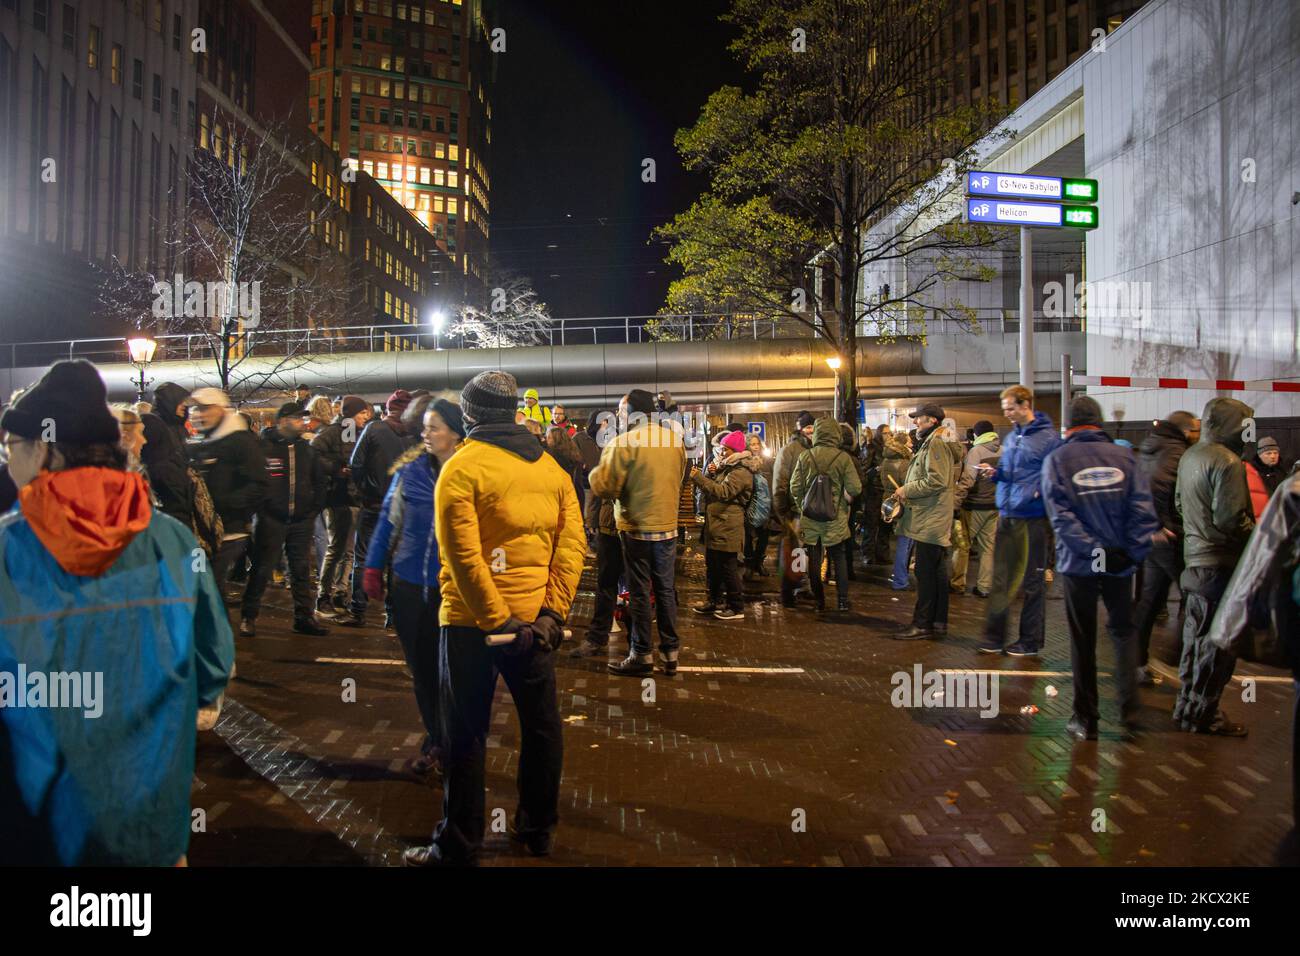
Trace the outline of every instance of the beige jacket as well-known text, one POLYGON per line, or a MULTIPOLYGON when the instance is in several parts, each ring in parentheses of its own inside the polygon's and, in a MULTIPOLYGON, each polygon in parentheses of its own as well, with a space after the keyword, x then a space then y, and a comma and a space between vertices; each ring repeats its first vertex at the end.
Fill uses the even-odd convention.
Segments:
POLYGON ((603 448, 599 464, 589 473, 588 479, 593 493, 615 500, 616 525, 620 532, 639 533, 666 532, 677 528, 680 491, 685 462, 685 454, 681 434, 668 427, 654 423, 644 423, 614 438, 603 448))

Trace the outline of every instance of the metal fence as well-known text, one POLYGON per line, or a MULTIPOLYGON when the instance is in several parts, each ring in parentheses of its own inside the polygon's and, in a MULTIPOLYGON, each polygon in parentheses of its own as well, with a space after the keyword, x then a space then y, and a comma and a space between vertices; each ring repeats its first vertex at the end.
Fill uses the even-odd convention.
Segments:
MULTIPOLYGON (((689 342, 811 336, 812 330, 793 319, 782 320, 730 314, 691 314, 557 319, 521 340, 505 326, 485 330, 481 336, 438 334, 427 328, 405 324, 354 326, 312 329, 252 329, 238 341, 238 356, 299 355, 378 352, 418 348, 458 349, 500 346, 634 344, 661 341, 689 342)), ((0 362, 5 367, 41 367, 62 359, 82 358, 100 364, 129 362, 129 354, 123 337, 0 343, 0 362)), ((1015 311, 991 310, 977 313, 969 323, 937 314, 922 321, 914 316, 866 320, 859 326, 859 335, 872 336, 882 333, 899 337, 959 333, 1018 333, 1019 317, 1015 311)), ((153 361, 204 359, 212 353, 213 336, 202 333, 154 335, 158 345, 153 361)), ((1035 313, 1035 331, 1079 331, 1084 327, 1082 318, 1045 316, 1035 313)), ((823 318, 834 326, 833 314, 823 318)))

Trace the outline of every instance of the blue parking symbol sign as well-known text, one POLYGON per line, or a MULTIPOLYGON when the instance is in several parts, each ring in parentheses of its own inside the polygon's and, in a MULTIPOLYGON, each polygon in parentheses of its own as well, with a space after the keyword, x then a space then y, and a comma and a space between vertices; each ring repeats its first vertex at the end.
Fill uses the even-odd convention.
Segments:
POLYGON ((764 443, 766 442, 765 435, 765 422, 758 421, 747 422, 747 430, 749 434, 757 434, 764 443))

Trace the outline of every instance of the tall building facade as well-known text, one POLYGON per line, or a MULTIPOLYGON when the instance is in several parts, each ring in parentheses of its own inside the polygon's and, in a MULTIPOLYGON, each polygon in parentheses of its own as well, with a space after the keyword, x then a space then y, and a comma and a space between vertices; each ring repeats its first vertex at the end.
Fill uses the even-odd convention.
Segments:
POLYGON ((942 81, 932 90, 930 108, 967 104, 988 99, 1014 107, 1035 93, 1140 8, 1146 0, 953 0, 951 11, 928 52, 942 81))
POLYGON ((198 0, 0 0, 0 163, 6 171, 0 183, 0 297, 5 304, 0 338, 42 338, 117 334, 120 329, 103 327, 95 314, 103 275, 113 270, 164 273, 174 268, 175 242, 185 218, 185 171, 195 114, 196 77, 189 33, 196 21, 198 0))
POLYGON ((485 0, 429 0, 408 3, 389 0, 312 0, 307 121, 313 131, 347 162, 371 176, 417 219, 466 282, 483 282, 487 276, 489 235, 492 63, 485 0))

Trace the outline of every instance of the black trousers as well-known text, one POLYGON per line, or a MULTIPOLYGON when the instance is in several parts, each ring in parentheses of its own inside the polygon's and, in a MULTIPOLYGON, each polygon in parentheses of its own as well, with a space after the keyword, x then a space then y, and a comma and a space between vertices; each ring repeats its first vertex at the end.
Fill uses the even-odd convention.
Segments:
POLYGON ((251 535, 245 535, 238 538, 223 540, 217 552, 213 558, 213 571, 220 592, 224 595, 233 566, 243 560, 248 551, 251 540, 251 535))
POLYGON ((426 735, 422 750, 427 755, 440 739, 439 718, 439 691, 440 679, 438 638, 439 634, 438 615, 441 601, 439 588, 436 583, 427 588, 393 576, 391 597, 394 625, 413 679, 414 694, 426 735))
POLYGON ((756 573, 761 571, 765 559, 769 541, 770 531, 766 524, 758 528, 745 524, 745 561, 746 567, 756 573))
POLYGON ((848 603, 847 576, 848 550, 851 546, 851 539, 847 539, 836 544, 827 546, 821 543, 806 545, 809 558, 810 583, 817 607, 822 609, 825 605, 825 586, 822 574, 823 556, 828 560, 829 567, 834 569, 837 597, 840 602, 848 603))
POLYGON ((1143 564, 1141 596, 1135 615, 1135 623, 1137 642, 1137 665, 1144 666, 1148 663, 1150 639, 1158 613, 1166 607, 1171 585, 1179 579, 1184 569, 1181 541, 1168 545, 1160 545, 1152 548, 1143 564))
POLYGON ((521 739, 517 775, 519 802, 514 821, 523 837, 554 830, 558 822, 558 806, 563 757, 562 727, 556 693, 554 653, 543 652, 536 645, 525 654, 510 657, 504 649, 484 646, 485 633, 473 627, 443 626, 440 635, 440 694, 444 779, 443 817, 434 830, 433 839, 443 857, 451 862, 472 862, 481 850, 485 829, 485 753, 497 676, 502 676, 513 698, 520 721, 521 739))
POLYGON ((725 602, 732 611, 743 612, 744 608, 742 587, 740 582, 738 558, 737 553, 710 548, 706 550, 706 578, 710 603, 716 607, 725 602))
POLYGON ((1132 578, 1101 575, 1061 575, 1064 585, 1064 598, 1071 649, 1074 694, 1073 713, 1091 727, 1099 721, 1096 644, 1098 598, 1105 605, 1107 616, 1106 628, 1114 649, 1117 687, 1121 720, 1131 720, 1138 708, 1136 669, 1136 643, 1134 639, 1132 585, 1132 578))
POLYGON ((1180 578, 1180 584, 1187 602, 1179 670, 1182 685, 1174 709, 1174 719, 1204 725, 1213 721, 1218 711, 1220 698, 1235 669, 1236 655, 1215 646, 1208 638, 1211 623, 1228 585, 1233 569, 1229 567, 1197 567, 1185 569, 1180 578))
POLYGON ((949 590, 948 549, 941 545, 917 541, 914 545, 915 571, 917 582, 917 599, 914 609, 913 626, 927 629, 948 624, 949 590))
POLYGON ((1045 617, 1046 609, 1044 571, 1047 566, 1048 523, 1046 518, 1011 518, 999 516, 993 557, 994 569, 993 584, 985 626, 985 639, 991 643, 1006 644, 1010 607, 1019 593, 1023 590, 1024 600, 1019 623, 1019 642, 1030 649, 1041 649, 1045 639, 1045 617))
POLYGON ((260 603, 273 572, 279 564, 282 554, 288 558, 288 576, 293 600, 295 620, 310 620, 314 616, 315 596, 311 580, 312 550, 315 518, 284 521, 264 512, 257 516, 252 538, 252 565, 242 601, 241 614, 245 620, 256 620, 260 610, 260 603))
MULTIPOLYGON (((587 629, 586 641, 604 647, 608 645, 611 628, 617 603, 619 579, 624 575, 624 561, 622 545, 618 536, 599 532, 596 541, 597 567, 594 609, 587 629)), ((631 626, 627 630, 630 643, 631 626)))

